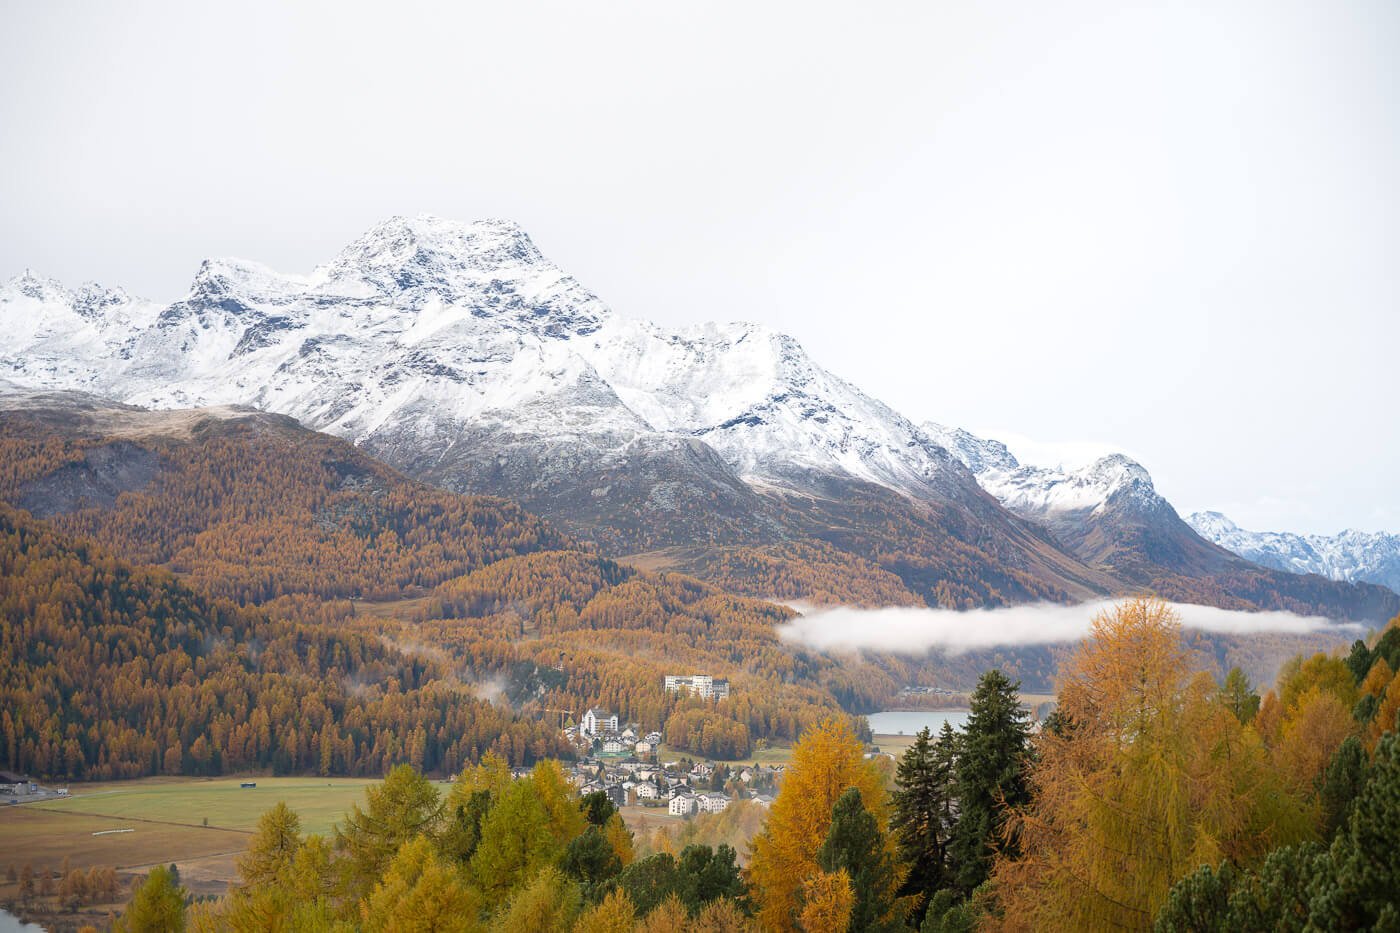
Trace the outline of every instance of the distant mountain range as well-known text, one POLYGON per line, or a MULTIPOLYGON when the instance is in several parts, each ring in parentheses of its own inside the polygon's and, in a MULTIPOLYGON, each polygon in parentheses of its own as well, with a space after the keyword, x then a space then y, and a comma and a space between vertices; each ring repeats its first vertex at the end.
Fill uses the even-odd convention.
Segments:
POLYGON ((1152 590, 1168 597, 1240 608, 1281 608, 1376 620, 1400 613, 1400 596, 1378 586, 1281 572, 1296 568, 1252 563, 1201 536, 1155 491, 1147 471, 1126 457, 1109 457, 1071 474, 1020 465, 1003 445, 934 424, 920 426, 814 363, 793 338, 747 322, 672 329, 617 316, 581 284, 546 259, 518 226, 497 220, 462 224, 421 216, 386 220, 308 276, 289 276, 240 260, 206 260, 184 299, 163 306, 91 284, 75 290, 27 273, 0 287, 0 321, 7 333, 0 374, 17 388, 87 392, 157 410, 240 403, 287 416, 350 441, 412 476, 451 490, 507 496, 609 554, 646 566, 683 568, 745 593, 791 599, 974 606, 1152 590))
POLYGON ((1221 513, 1207 511, 1190 514, 1187 521, 1200 535, 1258 564, 1300 574, 1319 574, 1336 580, 1363 581, 1382 585, 1400 592, 1400 535, 1347 530, 1335 535, 1304 535, 1282 532, 1255 532, 1242 529, 1221 513))

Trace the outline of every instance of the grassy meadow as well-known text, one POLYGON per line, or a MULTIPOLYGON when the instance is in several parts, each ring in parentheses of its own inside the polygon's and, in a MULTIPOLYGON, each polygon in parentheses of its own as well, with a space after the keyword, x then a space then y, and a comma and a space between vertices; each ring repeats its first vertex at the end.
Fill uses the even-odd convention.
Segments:
POLYGON ((261 814, 282 800, 301 816, 303 832, 327 834, 353 803, 362 802, 365 787, 376 782, 363 778, 220 778, 204 779, 153 779, 75 786, 71 797, 29 805, 24 808, 62 813, 80 813, 131 820, 142 820, 201 827, 253 831, 261 814), (256 781, 256 788, 240 788, 242 780, 256 781))

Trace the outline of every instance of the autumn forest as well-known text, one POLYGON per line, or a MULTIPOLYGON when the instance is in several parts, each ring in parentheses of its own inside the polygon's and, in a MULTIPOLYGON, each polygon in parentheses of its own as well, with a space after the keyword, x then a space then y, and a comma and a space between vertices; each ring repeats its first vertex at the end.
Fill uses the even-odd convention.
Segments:
MULTIPOLYGON (((823 654, 781 637, 796 611, 769 598, 884 605, 918 603, 899 575, 812 542, 711 551, 691 575, 601 554, 505 500, 454 494, 409 480, 349 445, 281 418, 246 411, 170 422, 134 411, 117 428, 99 418, 40 411, 8 413, 0 422, 0 754, 3 769, 61 782, 255 774, 383 777, 329 835, 303 832, 297 814, 281 804, 263 815, 226 897, 193 899, 166 868, 150 871, 114 925, 126 930, 760 930, 1380 929, 1394 923, 1400 814, 1400 629, 1396 623, 1343 649, 1299 653, 1268 683, 1246 673, 1258 645, 1184 631, 1166 602, 1131 598, 1094 620, 1091 636, 1063 652, 973 653, 957 658, 823 654), (767 811, 751 801, 693 820, 682 839, 633 831, 607 795, 580 793, 560 765, 579 755, 561 731, 593 706, 658 732, 671 753, 732 762, 791 745, 791 757, 767 811), (870 752, 865 713, 885 708, 910 684, 963 683, 972 711, 964 728, 921 733, 896 761, 870 752), (723 701, 663 689, 674 671, 707 671, 731 684, 723 701), (1055 684, 1059 705, 1041 722, 1023 707, 1020 690, 1055 684)), ((950 589, 937 598, 953 607, 976 595, 950 589)))

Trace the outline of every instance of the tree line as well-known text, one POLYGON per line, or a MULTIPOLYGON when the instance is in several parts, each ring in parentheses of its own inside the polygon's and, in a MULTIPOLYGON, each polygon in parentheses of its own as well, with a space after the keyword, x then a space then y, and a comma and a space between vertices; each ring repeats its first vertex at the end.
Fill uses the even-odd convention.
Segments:
MULTIPOLYGON (((630 834, 601 793, 580 798, 551 762, 517 780, 492 756, 460 775, 444 799, 410 767, 397 768, 328 839, 299 836, 294 815, 281 806, 266 816, 241 866, 242 882, 221 902, 190 906, 158 871, 146 882, 189 929, 320 929, 828 931, 1101 930, 1368 930, 1394 927, 1400 886, 1400 746, 1395 719, 1400 619, 1370 644, 1358 641, 1347 655, 1297 657, 1262 698, 1237 670, 1220 681, 1191 668, 1179 625, 1166 604, 1136 599, 1103 613, 1065 667, 1060 706, 1037 730, 1017 701, 1016 684, 994 669, 981 678, 965 728, 921 733, 893 769, 866 750, 846 719, 830 718, 807 729, 796 744, 781 789, 743 861, 730 846, 694 845, 641 858, 630 834)), ((138 894, 126 917, 139 919, 157 896, 138 894)))

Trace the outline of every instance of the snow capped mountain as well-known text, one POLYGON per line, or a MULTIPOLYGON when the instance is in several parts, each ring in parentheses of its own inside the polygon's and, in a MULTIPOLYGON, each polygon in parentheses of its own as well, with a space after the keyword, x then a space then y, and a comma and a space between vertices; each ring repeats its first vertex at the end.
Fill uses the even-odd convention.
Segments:
POLYGON ((1255 563, 1293 573, 1321 575, 1335 580, 1372 582, 1400 592, 1400 535, 1349 530, 1330 536, 1272 532, 1254 532, 1239 528, 1234 522, 1219 512, 1205 511, 1191 514, 1186 521, 1203 537, 1255 563))
POLYGON ((1079 469, 1067 470, 1021 464, 1002 443, 929 422, 923 426, 930 439, 946 447, 975 474, 980 485, 1014 514, 1048 528, 1074 555, 1091 564, 1104 565, 1137 582, 1150 583, 1160 569, 1193 576, 1231 571, 1240 562, 1231 554, 1202 539, 1183 522, 1169 502, 1156 491, 1149 472, 1136 461, 1122 454, 1106 455, 1079 469))
POLYGON ((1111 456, 1069 473, 1021 465, 1002 444, 933 424, 921 427, 815 363, 793 338, 752 323, 705 324, 675 329, 615 315, 589 290, 542 255, 524 231, 508 221, 458 223, 424 216, 389 218, 306 275, 289 275, 243 259, 210 259, 201 264, 185 297, 165 306, 92 284, 73 290, 26 272, 0 286, 0 390, 78 391, 161 411, 244 404, 343 437, 414 477, 454 490, 507 496, 614 555, 645 553, 652 565, 753 575, 755 589, 792 570, 796 580, 813 578, 806 560, 875 564, 929 603, 966 606, 1049 599, 1068 600, 1151 587, 1183 599, 1198 593, 1182 575, 1229 573, 1232 579, 1200 589, 1211 600, 1240 589, 1234 605, 1268 605, 1280 577, 1295 603, 1339 615, 1389 613, 1394 595, 1323 589, 1253 566, 1196 536, 1156 492, 1145 469, 1124 456, 1111 456))
POLYGON ((1111 507, 1130 508, 1144 515, 1151 515, 1172 507, 1156 492, 1149 474, 1139 463, 1121 454, 1104 456, 1084 467, 1069 471, 1021 464, 1002 442, 980 438, 964 430, 929 422, 922 426, 930 439, 946 448, 975 474, 980 485, 1015 513, 1033 520, 1050 523, 1069 517, 1102 514, 1111 507))
POLYGON ((28 388, 93 390, 128 403, 158 408, 240 403, 291 415, 311 426, 411 460, 405 449, 448 451, 468 437, 479 443, 484 432, 536 440, 559 455, 565 447, 599 458, 625 459, 636 446, 671 448, 697 439, 712 448, 746 482, 803 490, 817 477, 842 476, 913 493, 973 500, 977 489, 960 465, 909 421, 813 363, 793 338, 750 324, 708 324, 676 331, 617 317, 593 294, 545 258, 521 229, 503 220, 461 224, 426 216, 385 220, 308 276, 286 275, 243 260, 208 260, 200 267, 187 296, 163 309, 113 293, 85 299, 27 275, 0 287, 0 320, 27 324, 0 363, 0 373, 28 388))

